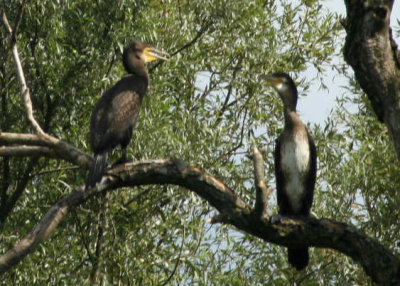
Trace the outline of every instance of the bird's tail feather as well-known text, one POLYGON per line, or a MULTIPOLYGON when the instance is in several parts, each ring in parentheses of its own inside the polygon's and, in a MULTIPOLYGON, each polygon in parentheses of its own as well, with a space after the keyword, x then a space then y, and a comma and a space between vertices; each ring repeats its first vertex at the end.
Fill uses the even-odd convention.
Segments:
POLYGON ((95 154, 94 160, 89 172, 88 176, 86 180, 86 189, 88 189, 95 186, 98 181, 100 181, 106 167, 108 154, 107 152, 103 152, 105 153, 95 154))
POLYGON ((290 264, 298 270, 302 270, 303 269, 308 265, 309 259, 308 249, 309 248, 306 247, 302 248, 288 248, 288 259, 290 264))

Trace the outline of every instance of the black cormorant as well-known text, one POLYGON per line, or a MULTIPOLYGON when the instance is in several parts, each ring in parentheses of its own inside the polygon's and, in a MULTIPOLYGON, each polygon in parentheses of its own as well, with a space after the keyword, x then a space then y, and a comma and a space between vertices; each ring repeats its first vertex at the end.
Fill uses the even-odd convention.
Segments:
MULTIPOLYGON (((296 112, 296 107, 298 95, 296 85, 287 73, 274 73, 264 77, 274 88, 278 93, 284 104, 284 116, 285 122, 283 131, 278 138, 276 142, 275 153, 275 170, 277 193, 277 197, 279 208, 279 214, 285 216, 309 216, 312 204, 316 175, 316 167, 317 161, 316 148, 312 138, 296 112)), ((298 270, 305 268, 308 264, 309 258, 307 247, 288 247, 288 259, 290 264, 298 270)))
POLYGON ((140 106, 143 98, 149 85, 149 76, 145 64, 148 62, 159 59, 163 60, 167 60, 168 55, 149 46, 141 42, 135 41, 124 48, 122 60, 125 70, 130 74, 120 80, 112 87, 104 93, 96 105, 91 117, 90 128, 90 141, 91 147, 94 153, 94 160, 88 175, 86 182, 86 188, 93 187, 101 178, 104 172, 107 162, 108 153, 120 144, 122 151, 122 155, 121 162, 127 161, 126 148, 131 139, 132 131, 138 120, 140 106))

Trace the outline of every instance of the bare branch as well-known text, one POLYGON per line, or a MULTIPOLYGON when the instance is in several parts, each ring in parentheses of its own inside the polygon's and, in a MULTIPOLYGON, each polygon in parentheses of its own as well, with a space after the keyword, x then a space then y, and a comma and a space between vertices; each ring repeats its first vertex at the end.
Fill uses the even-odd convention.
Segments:
MULTIPOLYGON (((175 56, 176 54, 180 53, 184 50, 190 47, 197 42, 200 37, 211 27, 211 22, 209 22, 201 28, 196 34, 194 38, 189 42, 184 45, 175 51, 171 53, 171 57, 175 56)), ((154 66, 149 69, 149 73, 151 73, 159 66, 163 64, 163 61, 158 61, 154 66)))
POLYGON ((50 144, 35 134, 27 133, 16 133, 4 132, 0 132, 0 144, 9 145, 19 144, 26 145, 47 146, 50 144))
POLYGON ((252 155, 253 162, 254 166, 254 173, 256 192, 256 198, 254 210, 255 215, 260 218, 267 216, 267 205, 268 195, 267 186, 264 177, 264 163, 262 154, 255 145, 252 149, 253 154, 252 155))
POLYGON ((17 71, 17 76, 19 81, 20 87, 21 98, 24 104, 27 118, 34 130, 37 134, 43 137, 47 137, 47 136, 42 129, 34 117, 33 112, 32 102, 30 97, 30 93, 26 83, 25 77, 19 55, 16 43, 13 39, 13 32, 5 13, 4 10, 1 10, 1 16, 5 27, 9 34, 10 43, 13 56, 16 65, 17 71))
POLYGON ((236 80, 238 72, 239 72, 241 68, 241 64, 244 58, 244 53, 240 55, 241 56, 237 59, 237 63, 233 69, 232 76, 232 78, 228 86, 228 90, 224 102, 222 106, 218 111, 216 115, 216 119, 217 119, 213 126, 215 126, 219 125, 226 110, 233 91, 233 86, 236 80))
POLYGON ((351 226, 328 219, 299 218, 295 219, 284 218, 276 223, 272 223, 268 220, 254 216, 249 206, 228 187, 218 179, 195 168, 186 166, 181 160, 153 160, 119 165, 110 170, 100 183, 96 187, 83 192, 83 186, 54 205, 31 232, 11 249, 0 257, 0 274, 5 272, 20 261, 50 234, 71 209, 97 194, 122 187, 155 184, 172 184, 182 186, 194 192, 207 201, 220 212, 221 221, 233 225, 242 231, 272 243, 284 246, 310 246, 326 248, 331 248, 343 253, 362 265, 367 274, 376 282, 383 285, 397 285, 400 280, 400 262, 398 258, 386 249, 376 240, 367 236, 351 226))
POLYGON ((183 46, 172 53, 171 52, 171 56, 174 56, 179 53, 188 48, 197 42, 198 39, 212 26, 212 22, 210 21, 209 21, 198 31, 196 35, 191 41, 187 43, 183 46))

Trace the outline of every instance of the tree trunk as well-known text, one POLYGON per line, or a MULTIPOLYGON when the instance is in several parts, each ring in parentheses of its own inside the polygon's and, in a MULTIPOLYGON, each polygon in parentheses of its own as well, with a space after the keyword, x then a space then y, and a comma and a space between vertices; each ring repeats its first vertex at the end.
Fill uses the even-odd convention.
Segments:
POLYGON ((373 0, 369 1, 359 0, 345 0, 347 11, 347 16, 345 27, 347 34, 344 49, 344 57, 348 64, 352 66, 355 76, 361 87, 368 97, 378 120, 386 124, 393 140, 398 159, 400 160, 400 53, 396 44, 393 39, 390 27, 390 17, 393 4, 393 0, 373 0))

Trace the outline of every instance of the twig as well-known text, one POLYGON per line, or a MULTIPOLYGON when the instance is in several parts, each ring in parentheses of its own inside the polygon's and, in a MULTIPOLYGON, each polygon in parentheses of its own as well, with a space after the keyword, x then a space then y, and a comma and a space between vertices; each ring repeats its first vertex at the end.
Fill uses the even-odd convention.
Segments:
POLYGON ((16 41, 16 36, 22 17, 23 11, 25 6, 26 0, 23 0, 21 4, 21 6, 15 22, 14 27, 12 31, 11 39, 12 43, 15 43, 16 41))
POLYGON ((37 163, 38 161, 38 157, 32 157, 28 162, 27 166, 22 175, 22 177, 20 174, 15 190, 10 196, 0 210, 0 229, 4 226, 4 222, 5 223, 8 216, 13 209, 16 203, 22 194, 25 189, 25 188, 31 177, 30 174, 34 167, 37 163))
POLYGON ((94 261, 92 261, 92 269, 90 275, 91 284, 94 285, 99 285, 99 276, 98 278, 99 273, 101 254, 103 248, 104 236, 104 225, 106 222, 106 212, 109 206, 109 193, 102 194, 101 201, 99 216, 98 221, 98 230, 95 251, 94 261))
POLYGON ((89 261, 93 261, 94 259, 92 253, 90 249, 89 240, 85 238, 87 237, 85 235, 86 231, 83 229, 81 221, 75 209, 72 211, 76 226, 78 231, 77 232, 79 235, 83 245, 87 253, 87 256, 89 261))
POLYGON ((70 167, 66 167, 54 169, 42 171, 35 173, 31 174, 32 178, 34 176, 37 176, 47 174, 63 171, 70 170, 76 170, 80 168, 79 166, 72 166, 70 167))
POLYGON ((243 109, 245 110, 245 113, 243 117, 241 130, 240 134, 240 138, 239 143, 228 151, 221 155, 219 156, 222 158, 228 157, 229 156, 234 153, 240 148, 243 146, 244 132, 245 124, 248 113, 248 111, 247 109, 243 109))
POLYGON ((264 177, 264 164, 262 155, 255 145, 252 149, 253 154, 251 156, 253 160, 254 168, 254 176, 256 191, 256 199, 254 208, 253 212, 255 216, 261 218, 267 216, 267 203, 268 197, 267 186, 264 177))
MULTIPOLYGON (((0 197, 0 209, 4 210, 4 208, 6 204, 9 197, 8 191, 10 184, 10 161, 8 157, 4 157, 6 158, 3 158, 3 165, 2 182, 1 186, 2 185, 0 197)), ((1 222, 0 224, 0 231, 1 233, 2 227, 1 222)), ((1 213, 0 216, 0 222, 2 221, 1 218, 1 213)))
MULTIPOLYGON (((171 53, 171 57, 172 57, 186 49, 193 45, 210 27, 212 23, 208 23, 200 29, 197 33, 195 37, 189 42, 184 45, 175 51, 171 53)), ((159 61, 149 69, 149 73, 152 73, 156 68, 162 64, 163 64, 163 61, 159 61)))
POLYGON ((228 86, 228 90, 224 102, 222 106, 218 111, 216 115, 217 120, 216 121, 214 124, 214 126, 216 126, 221 122, 222 118, 222 117, 228 106, 229 101, 231 97, 233 89, 233 84, 236 80, 237 76, 238 71, 239 73, 241 63, 244 58, 244 54, 241 54, 236 65, 235 65, 234 69, 232 73, 232 78, 228 86))
POLYGON ((184 242, 186 238, 185 232, 185 228, 183 228, 183 237, 181 241, 181 245, 179 251, 178 257, 177 259, 173 270, 169 276, 166 280, 162 285, 163 286, 167 285, 173 277, 175 274, 179 264, 183 248, 184 242))

